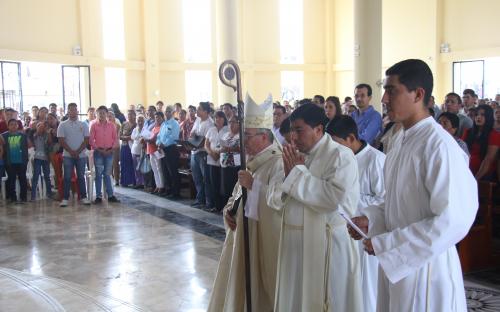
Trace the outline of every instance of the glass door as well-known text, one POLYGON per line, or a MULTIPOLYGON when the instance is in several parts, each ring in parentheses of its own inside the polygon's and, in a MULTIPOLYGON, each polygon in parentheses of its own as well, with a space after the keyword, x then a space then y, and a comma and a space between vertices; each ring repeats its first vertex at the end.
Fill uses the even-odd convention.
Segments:
POLYGON ((91 93, 90 70, 90 66, 86 65, 85 66, 69 65, 62 65, 62 76, 63 98, 63 106, 66 113, 66 108, 69 103, 77 103, 80 113, 85 113, 88 107, 91 107, 91 93))
POLYGON ((9 107, 13 108, 18 111, 21 116, 23 109, 22 89, 21 78, 21 70, 20 63, 18 62, 0 61, 0 107, 4 108, 9 107))

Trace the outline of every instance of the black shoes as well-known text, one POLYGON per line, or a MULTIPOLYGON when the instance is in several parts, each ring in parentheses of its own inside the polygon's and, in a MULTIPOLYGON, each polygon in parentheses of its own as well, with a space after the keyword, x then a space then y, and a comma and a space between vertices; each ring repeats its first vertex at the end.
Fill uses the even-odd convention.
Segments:
POLYGON ((114 196, 112 196, 108 198, 108 202, 111 203, 118 203, 121 201, 119 200, 114 196))

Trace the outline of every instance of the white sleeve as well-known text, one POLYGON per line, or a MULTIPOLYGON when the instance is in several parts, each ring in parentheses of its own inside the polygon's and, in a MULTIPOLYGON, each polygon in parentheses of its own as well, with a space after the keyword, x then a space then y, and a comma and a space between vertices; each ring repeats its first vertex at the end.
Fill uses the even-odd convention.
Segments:
MULTIPOLYGON (((439 255, 460 241, 468 232, 475 218, 478 206, 477 193, 477 184, 461 154, 457 152, 458 146, 454 149, 443 144, 438 148, 432 151, 425 151, 422 168, 425 188, 429 195, 429 204, 432 216, 411 224, 403 228, 397 228, 391 232, 386 233, 373 237, 371 241, 376 255, 383 270, 391 283, 395 283, 418 270, 434 257, 439 255)), ((419 207, 408 207, 408 209, 419 209, 419 207)))
POLYGON ((360 181, 361 187, 360 202, 358 206, 360 207, 361 214, 363 214, 363 210, 367 207, 374 206, 380 206, 384 201, 385 193, 384 176, 384 167, 385 155, 381 154, 382 155, 378 155, 371 160, 367 169, 368 171, 368 181, 360 181))
POLYGON ((327 213, 336 210, 340 205, 351 214, 357 209, 359 194, 358 169, 354 156, 350 157, 344 154, 339 154, 334 164, 328 163, 331 168, 323 168, 327 171, 320 177, 314 176, 305 165, 299 165, 294 167, 284 181, 282 187, 284 192, 291 196, 296 200, 302 203, 307 207, 319 213, 327 213))

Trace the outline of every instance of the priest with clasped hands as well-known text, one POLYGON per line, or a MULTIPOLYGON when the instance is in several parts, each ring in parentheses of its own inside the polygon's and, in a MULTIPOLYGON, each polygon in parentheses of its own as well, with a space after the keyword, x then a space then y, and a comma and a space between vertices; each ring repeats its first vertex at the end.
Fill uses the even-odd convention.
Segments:
POLYGON ((358 171, 355 157, 351 150, 333 141, 329 136, 324 134, 324 126, 327 120, 323 110, 315 105, 303 105, 295 110, 290 117, 291 123, 292 143, 283 147, 283 163, 285 175, 281 191, 283 210, 277 281, 275 311, 284 312, 348 311, 352 312, 363 311, 358 247, 348 234, 345 221, 338 212, 343 211, 346 215, 353 216, 357 208, 359 193, 358 171))

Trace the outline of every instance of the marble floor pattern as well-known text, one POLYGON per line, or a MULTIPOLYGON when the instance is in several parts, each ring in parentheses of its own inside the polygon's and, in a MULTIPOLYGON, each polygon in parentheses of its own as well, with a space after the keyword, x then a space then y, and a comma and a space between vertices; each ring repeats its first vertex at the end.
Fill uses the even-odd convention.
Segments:
MULTIPOLYGON (((225 234, 221 216, 189 207, 190 200, 174 202, 136 190, 119 188, 115 190, 122 202, 116 205, 104 203, 100 206, 82 206, 74 202, 65 208, 60 208, 57 202, 42 200, 21 205, 0 203, 0 311, 190 311, 194 312, 206 310, 225 234)), ((466 293, 470 312, 500 311, 500 270, 465 276, 466 293)))
POLYGON ((211 291, 224 236, 221 216, 209 213, 143 193, 117 188, 118 195, 122 200, 121 204, 103 204, 99 207, 78 205, 74 203, 65 208, 60 208, 57 201, 43 200, 20 205, 0 203, 0 311, 205 311, 211 291), (182 215, 174 210, 185 209, 182 215), (170 205, 172 210, 164 208, 170 205))

